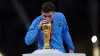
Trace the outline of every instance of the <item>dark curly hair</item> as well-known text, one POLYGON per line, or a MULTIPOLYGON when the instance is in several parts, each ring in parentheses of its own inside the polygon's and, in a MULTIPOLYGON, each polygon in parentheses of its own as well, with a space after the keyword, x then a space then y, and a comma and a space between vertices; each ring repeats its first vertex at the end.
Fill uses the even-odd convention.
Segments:
POLYGON ((43 12, 48 12, 55 11, 55 5, 51 2, 47 2, 43 4, 41 10, 43 12))

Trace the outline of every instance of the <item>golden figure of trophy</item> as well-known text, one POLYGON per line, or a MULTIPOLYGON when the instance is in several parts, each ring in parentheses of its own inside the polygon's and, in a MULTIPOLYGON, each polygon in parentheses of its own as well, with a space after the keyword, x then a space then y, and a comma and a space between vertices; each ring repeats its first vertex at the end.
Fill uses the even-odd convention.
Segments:
POLYGON ((43 26, 41 28, 43 32, 44 42, 43 50, 44 49, 50 49, 51 48, 50 45, 50 39, 51 27, 51 23, 49 21, 47 24, 43 24, 43 26))

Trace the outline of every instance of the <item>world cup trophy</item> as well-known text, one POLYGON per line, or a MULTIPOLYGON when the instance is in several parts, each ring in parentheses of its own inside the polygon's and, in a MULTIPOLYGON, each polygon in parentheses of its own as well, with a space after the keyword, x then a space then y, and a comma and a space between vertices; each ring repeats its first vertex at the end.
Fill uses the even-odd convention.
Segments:
POLYGON ((47 24, 43 24, 43 26, 41 28, 43 32, 44 44, 43 49, 51 49, 50 44, 50 39, 51 27, 51 23, 49 22, 45 23, 47 24))

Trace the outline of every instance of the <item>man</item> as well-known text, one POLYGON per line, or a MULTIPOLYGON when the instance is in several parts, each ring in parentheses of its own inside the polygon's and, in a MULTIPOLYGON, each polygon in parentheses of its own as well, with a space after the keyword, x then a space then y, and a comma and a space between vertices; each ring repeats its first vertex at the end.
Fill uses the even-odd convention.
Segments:
POLYGON ((41 10, 42 15, 38 16, 32 23, 25 37, 25 42, 28 46, 29 45, 33 43, 35 39, 38 39, 38 49, 42 49, 44 43, 43 42, 44 38, 43 40, 43 33, 41 29, 41 27, 42 25, 48 23, 46 22, 51 22, 52 26, 52 30, 51 37, 50 45, 52 49, 57 49, 62 52, 65 53, 65 50, 63 44, 63 39, 65 41, 68 47, 69 51, 69 53, 73 53, 74 52, 74 48, 71 37, 70 36, 68 29, 68 27, 65 16, 61 13, 59 12, 55 12, 55 5, 54 4, 50 2, 47 2, 43 4, 41 10))

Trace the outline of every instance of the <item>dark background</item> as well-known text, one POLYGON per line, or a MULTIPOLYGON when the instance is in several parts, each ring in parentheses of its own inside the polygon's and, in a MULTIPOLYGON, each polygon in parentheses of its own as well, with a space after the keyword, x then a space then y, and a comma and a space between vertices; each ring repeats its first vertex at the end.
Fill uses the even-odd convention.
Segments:
MULTIPOLYGON (((94 0, 96 1, 88 0, 0 0, 0 52, 4 54, 4 56, 22 56, 23 53, 30 53, 37 49, 37 46, 35 41, 32 45, 27 46, 25 43, 24 38, 29 26, 30 26, 31 22, 38 16, 41 15, 41 6, 44 2, 51 1, 56 5, 56 11, 62 12, 65 16, 67 19, 68 24, 70 33, 74 44, 75 46, 75 53, 84 53, 88 56, 92 56, 92 51, 93 45, 91 41, 91 37, 94 35, 96 35, 100 40, 100 33, 99 28, 100 28, 99 24, 100 13, 99 9, 100 11, 100 1, 94 0)), ((67 46, 65 44, 64 42, 64 44, 66 49, 66 52, 68 52, 67 46)), ((100 48, 100 44, 99 42, 99 46, 100 48)))

